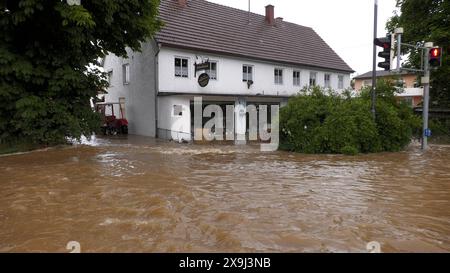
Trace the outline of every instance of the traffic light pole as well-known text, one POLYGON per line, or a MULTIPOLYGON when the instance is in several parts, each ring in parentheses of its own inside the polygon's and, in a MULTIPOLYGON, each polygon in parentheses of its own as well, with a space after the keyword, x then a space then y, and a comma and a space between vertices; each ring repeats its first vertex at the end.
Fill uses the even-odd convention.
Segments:
MULTIPOLYGON (((431 68, 442 66, 442 53, 441 48, 434 48, 432 42, 425 43, 424 47, 417 45, 402 44, 402 35, 404 32, 403 28, 397 28, 394 33, 397 39, 397 67, 396 72, 399 73, 403 70, 417 72, 423 72, 424 76, 421 80, 424 87, 423 100, 423 115, 422 148, 425 151, 428 147, 428 139, 431 135, 431 131, 429 127, 429 115, 430 93, 430 80, 431 68), (418 49, 425 49, 425 52, 422 57, 423 70, 407 68, 401 68, 401 47, 402 45, 418 49)), ((385 50, 377 56, 387 59, 389 63, 385 62, 380 63, 378 66, 392 71, 392 53, 394 52, 392 35, 387 37, 374 39, 374 58, 372 80, 372 109, 373 117, 376 117, 375 107, 376 99, 375 93, 376 89, 376 46, 382 46, 385 50), (390 51, 386 54, 386 49, 390 51)), ((377 19, 377 0, 375 0, 375 16, 374 37, 377 33, 376 29, 377 19)))
MULTIPOLYGON (((372 82, 372 88, 371 93, 372 103, 371 110, 374 120, 376 117, 376 66, 377 58, 376 53, 377 51, 377 47, 374 43, 373 48, 373 61, 372 82)), ((377 37, 378 9, 378 0, 374 0, 374 41, 377 37)))
POLYGON ((432 47, 433 47, 433 43, 426 43, 424 47, 428 50, 425 50, 425 57, 424 68, 425 74, 423 78, 422 79, 422 83, 424 86, 424 91, 423 114, 423 120, 422 143, 422 150, 426 150, 428 147, 428 141, 429 133, 428 135, 429 127, 429 112, 430 90, 430 68, 428 60, 429 58, 429 52, 432 47))

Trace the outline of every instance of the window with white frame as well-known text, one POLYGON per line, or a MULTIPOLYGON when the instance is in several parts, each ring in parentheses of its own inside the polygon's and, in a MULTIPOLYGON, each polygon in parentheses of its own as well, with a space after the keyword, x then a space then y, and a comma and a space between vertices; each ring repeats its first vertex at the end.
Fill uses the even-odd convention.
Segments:
POLYGON ((123 67, 123 84, 129 84, 130 82, 130 65, 128 64, 124 64, 123 67))
POLYGON ((331 88, 331 75, 329 74, 324 74, 324 87, 327 88, 331 88))
POLYGON ((174 117, 178 117, 183 115, 183 109, 182 105, 173 105, 173 115, 174 117))
POLYGON ((283 69, 281 69, 275 68, 274 71, 274 76, 275 84, 282 85, 283 83, 283 69))
POLYGON ((253 81, 253 66, 249 65, 243 65, 243 82, 246 82, 253 81))
POLYGON ((344 77, 343 75, 339 75, 338 78, 338 89, 344 89, 344 77))
POLYGON ((316 86, 317 80, 317 73, 315 72, 310 72, 310 76, 309 83, 310 86, 316 86))
POLYGON ((293 71, 293 85, 296 86, 300 86, 300 79, 301 81, 300 74, 301 74, 300 71, 293 71))
POLYGON ((189 78, 188 77, 189 73, 188 68, 188 62, 189 64, 188 58, 175 57, 175 77, 189 78))
POLYGON ((210 77, 211 80, 217 80, 217 62, 210 61, 210 68, 207 72, 210 77))

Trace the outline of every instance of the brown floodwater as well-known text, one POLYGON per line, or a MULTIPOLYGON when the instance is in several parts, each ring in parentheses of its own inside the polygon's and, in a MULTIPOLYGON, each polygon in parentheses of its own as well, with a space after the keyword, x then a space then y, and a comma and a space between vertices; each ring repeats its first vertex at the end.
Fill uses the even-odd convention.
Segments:
POLYGON ((450 252, 450 146, 434 145, 425 154, 414 144, 406 152, 365 155, 353 157, 334 155, 306 155, 283 152, 261 153, 258 146, 208 145, 183 145, 146 138, 130 136, 126 138, 99 139, 79 145, 16 155, 0 157, 0 252, 68 252, 66 246, 69 241, 80 242, 82 252, 366 252, 367 242, 378 241, 383 252, 450 252))

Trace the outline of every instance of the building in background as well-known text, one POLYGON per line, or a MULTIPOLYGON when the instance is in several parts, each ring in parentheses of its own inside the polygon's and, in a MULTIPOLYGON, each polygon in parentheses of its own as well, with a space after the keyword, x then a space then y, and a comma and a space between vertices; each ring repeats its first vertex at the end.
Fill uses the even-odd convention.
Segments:
POLYGON ((104 61, 104 68, 110 79, 110 87, 105 101, 117 101, 121 98, 126 100, 126 109, 130 134, 191 141, 194 129, 193 108, 194 97, 202 97, 204 104, 235 105, 235 126, 237 135, 247 134, 248 126, 245 111, 247 105, 281 105, 305 86, 317 85, 338 90, 350 88, 350 75, 353 71, 324 41, 313 29, 284 21, 281 17, 275 18, 275 6, 267 5, 265 16, 201 0, 162 0, 160 6, 160 18, 164 23, 162 30, 151 40, 143 44, 141 53, 128 51, 127 59, 108 54, 104 61))
MULTIPOLYGON (((413 73, 409 72, 405 72, 397 73, 389 71, 376 71, 377 79, 383 79, 392 81, 397 85, 399 90, 396 96, 399 100, 403 100, 409 104, 413 107, 417 107, 422 103, 423 99, 423 87, 418 85, 417 79, 417 75, 413 73)), ((354 88, 358 93, 363 87, 372 87, 372 71, 371 71, 355 77, 354 78, 354 88)))

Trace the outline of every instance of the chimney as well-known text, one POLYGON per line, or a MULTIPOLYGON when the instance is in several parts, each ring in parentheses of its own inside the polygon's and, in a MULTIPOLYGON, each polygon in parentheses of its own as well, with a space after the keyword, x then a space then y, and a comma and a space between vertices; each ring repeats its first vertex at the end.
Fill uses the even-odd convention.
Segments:
POLYGON ((175 0, 177 1, 179 6, 182 7, 186 7, 187 5, 187 1, 189 0, 175 0))
POLYGON ((274 20, 275 22, 274 15, 274 7, 273 5, 270 5, 266 6, 266 14, 265 18, 267 23, 270 25, 274 25, 274 20))

